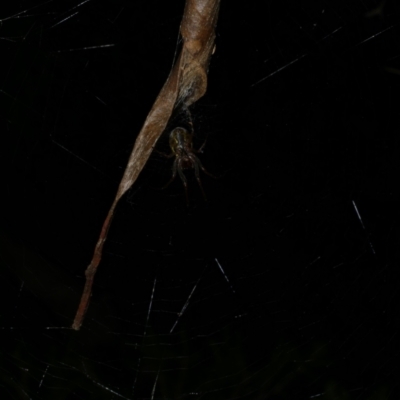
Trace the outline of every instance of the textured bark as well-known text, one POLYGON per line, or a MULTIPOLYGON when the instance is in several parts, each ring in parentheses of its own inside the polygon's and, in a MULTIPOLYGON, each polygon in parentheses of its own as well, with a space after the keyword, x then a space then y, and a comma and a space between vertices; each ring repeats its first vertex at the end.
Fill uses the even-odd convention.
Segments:
POLYGON ((184 13, 181 24, 180 31, 183 41, 182 48, 177 60, 150 111, 137 138, 115 198, 105 220, 91 261, 85 272, 86 280, 80 303, 72 326, 73 330, 80 330, 89 302, 91 295, 93 280, 102 256, 102 251, 117 203, 135 182, 146 163, 159 138, 165 129, 173 112, 190 106, 203 96, 207 88, 207 75, 209 62, 215 46, 215 27, 217 22, 220 0, 186 0, 184 13))

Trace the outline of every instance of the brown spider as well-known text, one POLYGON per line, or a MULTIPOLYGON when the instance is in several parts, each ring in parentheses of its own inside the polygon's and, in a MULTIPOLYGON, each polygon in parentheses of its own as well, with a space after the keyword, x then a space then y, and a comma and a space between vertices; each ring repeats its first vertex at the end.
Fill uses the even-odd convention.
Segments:
POLYGON ((163 188, 164 190, 175 178, 177 173, 178 173, 183 183, 185 190, 187 204, 189 203, 188 199, 187 182, 186 176, 184 175, 183 170, 193 168, 195 173, 195 176, 203 195, 204 199, 207 200, 205 193, 203 189, 200 177, 200 169, 208 175, 215 178, 215 177, 206 170, 199 159, 194 153, 201 153, 204 147, 205 141, 198 151, 193 148, 193 134, 188 132, 187 130, 181 127, 177 127, 171 131, 169 138, 169 143, 172 153, 165 156, 169 158, 176 156, 172 168, 172 177, 163 188))

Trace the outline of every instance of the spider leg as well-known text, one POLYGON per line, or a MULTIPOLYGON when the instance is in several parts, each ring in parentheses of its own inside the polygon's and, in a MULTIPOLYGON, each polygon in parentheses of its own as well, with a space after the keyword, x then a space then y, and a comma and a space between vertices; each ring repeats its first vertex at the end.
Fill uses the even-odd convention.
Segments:
POLYGON ((203 169, 202 165, 199 159, 193 154, 190 157, 191 160, 194 167, 195 172, 195 176, 201 190, 204 200, 207 201, 207 197, 204 191, 200 177, 200 175, 199 166, 202 170, 203 169))
POLYGON ((173 157, 174 155, 174 153, 172 152, 169 154, 167 154, 156 149, 153 149, 154 152, 166 158, 168 158, 168 159, 173 157))
POLYGON ((197 150, 194 151, 197 153, 202 153, 207 141, 208 137, 209 136, 207 136, 200 148, 197 150))
POLYGON ((188 107, 184 107, 184 109, 183 109, 188 118, 190 127, 191 134, 193 134, 194 130, 193 126, 193 122, 192 118, 191 113, 188 107))
POLYGON ((162 190, 168 187, 174 180, 176 176, 177 170, 177 160, 175 160, 173 164, 172 171, 172 175, 171 179, 160 189, 162 190))
POLYGON ((198 150, 193 149, 193 152, 198 153, 203 153, 203 151, 207 142, 209 134, 208 132, 204 141, 198 150))
POLYGON ((207 171, 203 165, 198 157, 194 156, 196 160, 195 164, 197 164, 197 169, 199 168, 206 174, 211 177, 215 179, 218 179, 218 177, 214 175, 207 171))
POLYGON ((185 190, 185 193, 187 206, 189 206, 189 202, 187 186, 187 180, 182 170, 181 160, 177 161, 177 168, 176 168, 181 179, 185 190))

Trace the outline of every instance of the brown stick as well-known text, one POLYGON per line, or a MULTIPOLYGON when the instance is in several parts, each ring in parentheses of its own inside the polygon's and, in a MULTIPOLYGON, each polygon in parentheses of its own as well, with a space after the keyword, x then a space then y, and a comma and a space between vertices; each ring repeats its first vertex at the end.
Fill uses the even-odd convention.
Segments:
POLYGON ((106 240, 109 228, 110 227, 114 212, 118 200, 116 198, 113 203, 103 224, 99 238, 97 243, 95 247, 94 253, 91 261, 85 272, 86 280, 84 288, 78 308, 72 325, 72 329, 79 330, 83 321, 83 319, 86 313, 91 295, 92 287, 97 268, 101 260, 103 247, 106 240))
POLYGON ((183 40, 183 46, 178 58, 146 119, 142 128, 137 138, 122 178, 114 200, 105 220, 90 263, 85 272, 86 280, 85 285, 77 311, 71 328, 79 331, 86 313, 91 295, 94 277, 102 256, 102 251, 115 210, 119 200, 133 184, 144 167, 158 139, 165 129, 174 110, 186 109, 205 94, 207 86, 207 75, 210 58, 214 50, 215 30, 219 10, 220 0, 186 0, 185 8, 180 30, 183 40))

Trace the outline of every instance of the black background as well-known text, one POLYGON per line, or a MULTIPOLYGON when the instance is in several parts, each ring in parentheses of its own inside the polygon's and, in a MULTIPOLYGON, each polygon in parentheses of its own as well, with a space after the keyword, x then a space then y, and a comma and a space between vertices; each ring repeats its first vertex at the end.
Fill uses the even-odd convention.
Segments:
MULTIPOLYGON (((192 171, 187 171, 190 204, 187 208, 183 187, 178 177, 167 189, 159 190, 170 178, 172 161, 154 153, 135 184, 119 203, 96 278, 89 310, 80 332, 69 330, 84 286, 84 271, 89 262, 104 219, 111 204, 136 137, 151 106, 170 71, 179 45, 179 28, 184 1, 148 0, 130 2, 118 0, 112 2, 98 1, 20 1, 0 11, 0 47, 1 199, 1 327, 0 390, 2 399, 381 399, 398 398, 398 288, 399 124, 400 57, 399 7, 395 1, 257 1, 237 2, 222 0, 217 30, 216 51, 210 63, 208 93, 192 107, 196 149, 207 139, 201 163, 219 179, 201 175, 208 202, 204 201, 192 171)), ((166 131, 158 142, 158 151, 169 152, 166 131)))

